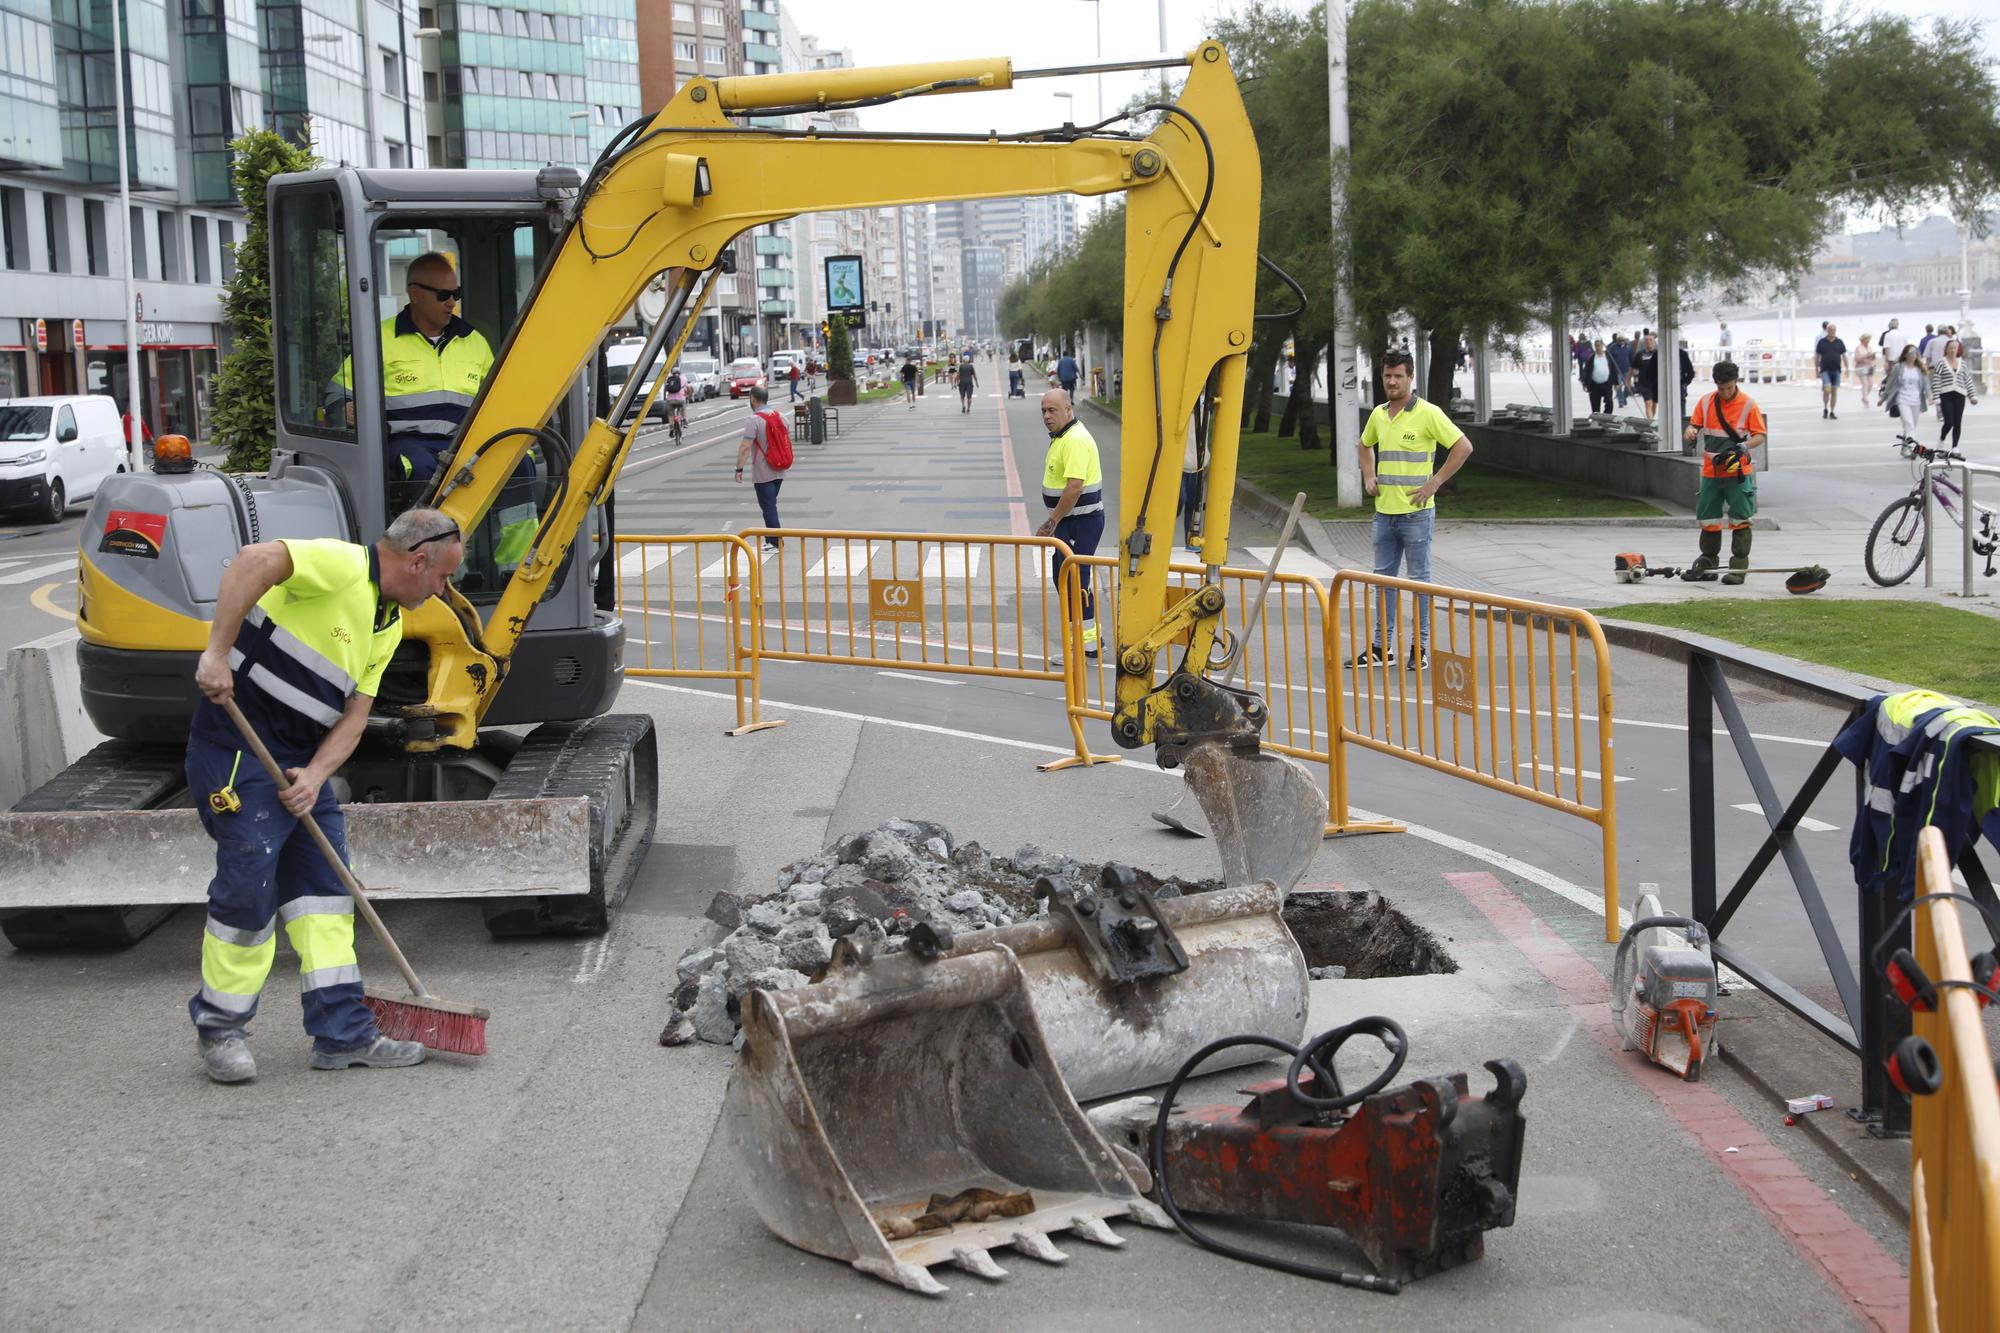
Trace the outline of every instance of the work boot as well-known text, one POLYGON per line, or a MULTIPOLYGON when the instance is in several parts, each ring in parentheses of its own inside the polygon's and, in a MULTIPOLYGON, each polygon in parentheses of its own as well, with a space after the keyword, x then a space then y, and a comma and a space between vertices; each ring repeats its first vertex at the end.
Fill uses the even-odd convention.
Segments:
POLYGON ((427 1049, 417 1041, 399 1041, 379 1035, 371 1041, 345 1051, 326 1052, 315 1049, 311 1057, 311 1067, 317 1070, 336 1070, 354 1067, 389 1068, 421 1064, 427 1056, 427 1049))
POLYGON ((1351 667, 1383 667, 1394 666, 1397 660, 1397 654, 1393 646, 1386 649, 1379 646, 1372 646, 1367 652, 1353 657, 1347 664, 1351 667))
POLYGON ((1745 582, 1752 541, 1752 531, 1747 525, 1733 529, 1731 535, 1731 555, 1728 573, 1722 576, 1721 582, 1726 585, 1740 585, 1745 582))
POLYGON ((198 1047, 208 1076, 215 1082, 226 1084, 252 1080, 256 1074, 255 1061, 242 1034, 232 1032, 216 1038, 198 1037, 198 1047))

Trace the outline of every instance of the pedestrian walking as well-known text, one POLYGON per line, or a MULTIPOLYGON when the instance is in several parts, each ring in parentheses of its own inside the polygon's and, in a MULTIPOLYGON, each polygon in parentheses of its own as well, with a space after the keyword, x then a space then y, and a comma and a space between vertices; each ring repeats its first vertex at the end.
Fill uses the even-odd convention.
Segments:
POLYGON ((1604 340, 1596 339, 1589 350, 1589 355, 1583 366, 1583 379, 1592 413, 1609 413, 1612 409, 1616 373, 1604 340))
POLYGON ((1726 321, 1719 324, 1718 344, 1725 352, 1731 348, 1733 339, 1726 321))
POLYGON ((791 401, 799 400, 802 371, 795 360, 790 367, 788 377, 790 388, 790 397, 791 401))
POLYGON ((1656 417, 1659 392, 1658 341, 1651 331, 1647 330, 1640 345, 1633 355, 1631 378, 1631 391, 1643 401, 1646 417, 1656 417))
POLYGON ((1924 332, 1918 340, 1917 345, 1919 357, 1928 364, 1930 360, 1930 347, 1938 335, 1934 324, 1925 324, 1924 332))
POLYGON ((1893 367, 1901 358, 1903 347, 1910 341, 1900 328, 1899 318, 1892 317, 1878 339, 1878 344, 1885 362, 1885 367, 1893 367))
POLYGON ((1685 421, 1687 409, 1687 390, 1694 381, 1696 374, 1689 351, 1684 343, 1678 345, 1679 377, 1679 395, 1680 415, 1685 421))
POLYGON ((1881 399, 1887 406, 1888 413, 1899 420, 1899 435, 1904 440, 1913 442, 1929 393, 1928 377, 1921 363, 1916 343, 1910 340, 1902 345, 1900 358, 1886 371, 1881 399))
POLYGON ((961 402, 961 413, 970 413, 972 399, 977 380, 973 357, 968 354, 959 364, 957 375, 957 387, 961 402))
POLYGON ((1823 419, 1837 419, 1836 411, 1839 385, 1848 364, 1848 354, 1845 342, 1838 337, 1836 326, 1829 322, 1823 326, 1823 334, 1816 344, 1814 351, 1820 385, 1823 419))
POLYGON ((1930 373, 1930 393, 1939 411, 1940 423, 1939 445, 1955 451, 1959 450, 1964 409, 1969 404, 1976 404, 1976 386, 1969 369, 1963 362, 1963 343, 1956 336, 1945 339, 1942 354, 1930 373))
POLYGON ((1942 361, 1948 343, 1957 337, 1956 327, 1947 325, 1932 339, 1922 353, 1927 369, 1935 368, 1942 361))
POLYGON ((1065 351, 1057 360, 1054 369, 1054 374, 1058 383, 1073 404, 1075 400, 1075 393, 1079 372, 1078 363, 1072 355, 1065 351))
POLYGON ((741 484, 747 464, 766 531, 763 544, 766 551, 778 550, 781 543, 775 532, 781 527, 777 502, 778 495, 793 459, 789 431, 780 413, 768 409, 768 389, 760 384, 749 391, 750 417, 746 420, 737 456, 734 479, 741 484))
POLYGON ((1626 406, 1629 392, 1628 384, 1632 363, 1633 343, 1621 332, 1617 332, 1607 346, 1607 354, 1611 359, 1613 370, 1613 386, 1616 398, 1616 405, 1621 409, 1626 406))
MULTIPOLYGON (((1086 427, 1075 417, 1072 400, 1064 390, 1051 388, 1041 398, 1040 413, 1050 437, 1042 482, 1043 499, 1049 513, 1036 535, 1060 539, 1074 556, 1094 556, 1105 525, 1101 459, 1098 446, 1086 427)), ((1083 649, 1088 658, 1098 657, 1099 633, 1095 617, 1095 600, 1088 568, 1084 567, 1081 605, 1083 649)), ((1051 577, 1060 591, 1065 558, 1059 552, 1052 558, 1051 577)), ((1060 654, 1051 657, 1050 666, 1064 665, 1060 654)))
POLYGON ((917 404, 920 371, 913 356, 906 354, 905 360, 900 372, 907 405, 913 411, 917 404))
POLYGON ((415 611, 446 588, 464 557, 459 525, 434 509, 418 507, 400 513, 371 547, 330 539, 281 539, 244 546, 226 566, 194 679, 201 693, 188 738, 185 769, 199 819, 217 849, 201 951, 201 986, 188 1005, 207 1075, 219 1084, 247 1081, 257 1070, 245 1038, 274 959, 279 922, 300 961, 304 1026, 313 1039, 312 1068, 403 1067, 424 1061, 423 1044, 384 1037, 365 1003, 354 945, 353 901, 301 823, 309 813, 338 855, 347 860, 343 813, 332 781, 362 736, 385 670, 403 635, 402 611, 415 611), (223 706, 233 701, 291 780, 282 793, 257 759, 245 763, 243 736, 223 706))
POLYGON ((1207 453, 1203 436, 1204 412, 1199 407, 1189 421, 1184 446, 1178 514, 1182 517, 1185 546, 1188 552, 1199 554, 1197 539, 1201 532, 1203 516, 1203 484, 1207 453))
MULTIPOLYGON (((1443 410, 1413 394, 1413 357, 1397 349, 1383 354, 1380 373, 1385 400, 1371 412, 1357 446, 1364 491, 1376 498, 1373 531, 1375 573, 1394 576, 1402 569, 1411 580, 1428 581, 1435 516, 1435 494, 1464 464, 1474 447, 1443 410), (1436 466, 1436 450, 1449 450, 1442 467, 1436 466)), ((1391 666, 1396 662, 1397 590, 1384 588, 1369 650, 1353 659, 1350 665, 1391 666)), ((1419 594, 1416 610, 1418 644, 1405 661, 1410 670, 1427 666, 1430 637, 1430 596, 1419 594)))
POLYGON ((1748 566, 1757 496, 1751 450, 1767 442, 1767 427, 1758 405, 1740 389, 1738 367, 1725 359, 1711 368, 1716 390, 1699 401, 1683 435, 1688 444, 1701 443, 1702 469, 1695 515, 1701 526, 1698 555, 1687 575, 1695 579, 1718 568, 1725 515, 1731 534, 1730 566, 1721 582, 1734 585, 1743 583, 1748 566))
POLYGON ((1874 335, 1863 333, 1853 354, 1853 364, 1864 409, 1874 400, 1876 384, 1879 377, 1880 355, 1873 343, 1874 335))

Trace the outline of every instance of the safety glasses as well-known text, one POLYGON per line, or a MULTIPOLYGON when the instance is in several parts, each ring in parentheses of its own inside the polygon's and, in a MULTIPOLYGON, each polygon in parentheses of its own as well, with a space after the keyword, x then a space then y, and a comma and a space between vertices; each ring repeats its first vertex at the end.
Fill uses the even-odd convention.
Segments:
POLYGON ((407 285, 431 291, 440 300, 450 303, 456 303, 462 296, 462 288, 443 288, 420 282, 412 281, 407 285))
POLYGON ((450 528, 419 540, 411 545, 409 549, 412 553, 431 543, 449 540, 457 540, 462 536, 459 527, 454 523, 450 528))

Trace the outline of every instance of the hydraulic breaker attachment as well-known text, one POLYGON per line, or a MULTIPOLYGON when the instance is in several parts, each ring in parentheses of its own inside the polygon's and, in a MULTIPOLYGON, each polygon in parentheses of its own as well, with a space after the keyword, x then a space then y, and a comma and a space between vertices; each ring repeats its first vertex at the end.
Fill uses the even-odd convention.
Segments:
POLYGON ((1093 1244, 1123 1245, 1104 1223, 1121 1216, 1164 1228, 1167 1219, 1140 1195, 1131 1166, 1094 1130, 1066 1087, 1044 1039, 1020 964, 1004 946, 948 957, 922 927, 907 950, 873 956, 849 938, 839 941, 824 980, 797 990, 746 992, 741 1009, 746 1046, 728 1087, 724 1124, 741 1163, 753 1204, 766 1225, 786 1242, 923 1294, 944 1293, 929 1266, 948 1262, 988 1279, 1005 1276, 989 1252, 1004 1247, 1047 1263, 1065 1262, 1049 1235, 1066 1230, 1093 1244))
MULTIPOLYGON (((1001 947, 1018 959, 1028 994, 1056 1066, 1077 1100, 1088 1101, 1165 1083, 1191 1052, 1223 1036, 1243 1031, 1269 1032, 1294 1042, 1304 1036, 1309 981, 1305 959, 1281 916, 1282 894, 1268 882, 1155 900, 1127 867, 1110 865, 1099 892, 1073 892, 1050 884, 1048 916, 1007 927, 961 934, 945 947, 956 957, 1001 947)), ((1225 1069, 1264 1058, 1260 1050, 1235 1048, 1219 1053, 1203 1069, 1225 1069)))
MULTIPOLYGON (((1220 1104, 1173 1112, 1167 1120, 1164 1148, 1165 1183, 1178 1210, 1335 1228, 1360 1248, 1382 1277, 1400 1282, 1421 1278, 1482 1257, 1485 1231, 1513 1224, 1525 1124, 1518 1108, 1527 1084, 1519 1064, 1505 1059, 1485 1062, 1496 1083, 1483 1097, 1470 1094, 1465 1074, 1423 1079, 1367 1097, 1346 1112, 1322 1113, 1294 1098, 1283 1078, 1246 1087, 1247 1105, 1220 1104)), ((1090 1117, 1104 1137, 1151 1162, 1159 1108, 1153 1098, 1133 1098, 1095 1108, 1090 1117)), ((1316 1080, 1304 1073, 1300 1087, 1311 1095, 1316 1080)))

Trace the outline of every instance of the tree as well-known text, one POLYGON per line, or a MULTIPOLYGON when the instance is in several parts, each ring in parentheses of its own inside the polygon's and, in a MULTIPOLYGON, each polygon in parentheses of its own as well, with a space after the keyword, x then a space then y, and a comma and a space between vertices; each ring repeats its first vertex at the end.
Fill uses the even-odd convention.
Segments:
POLYGON ((829 379, 851 380, 853 376, 853 361, 850 337, 844 317, 836 315, 831 318, 827 342, 827 368, 829 379))
POLYGON ((225 467, 232 471, 262 471, 269 467, 276 426, 266 185, 274 175, 315 169, 321 163, 308 147, 296 146, 272 131, 254 130, 233 141, 232 186, 247 216, 246 234, 236 249, 236 273, 227 285, 223 305, 232 333, 231 350, 219 367, 214 386, 213 440, 226 451, 225 467))

